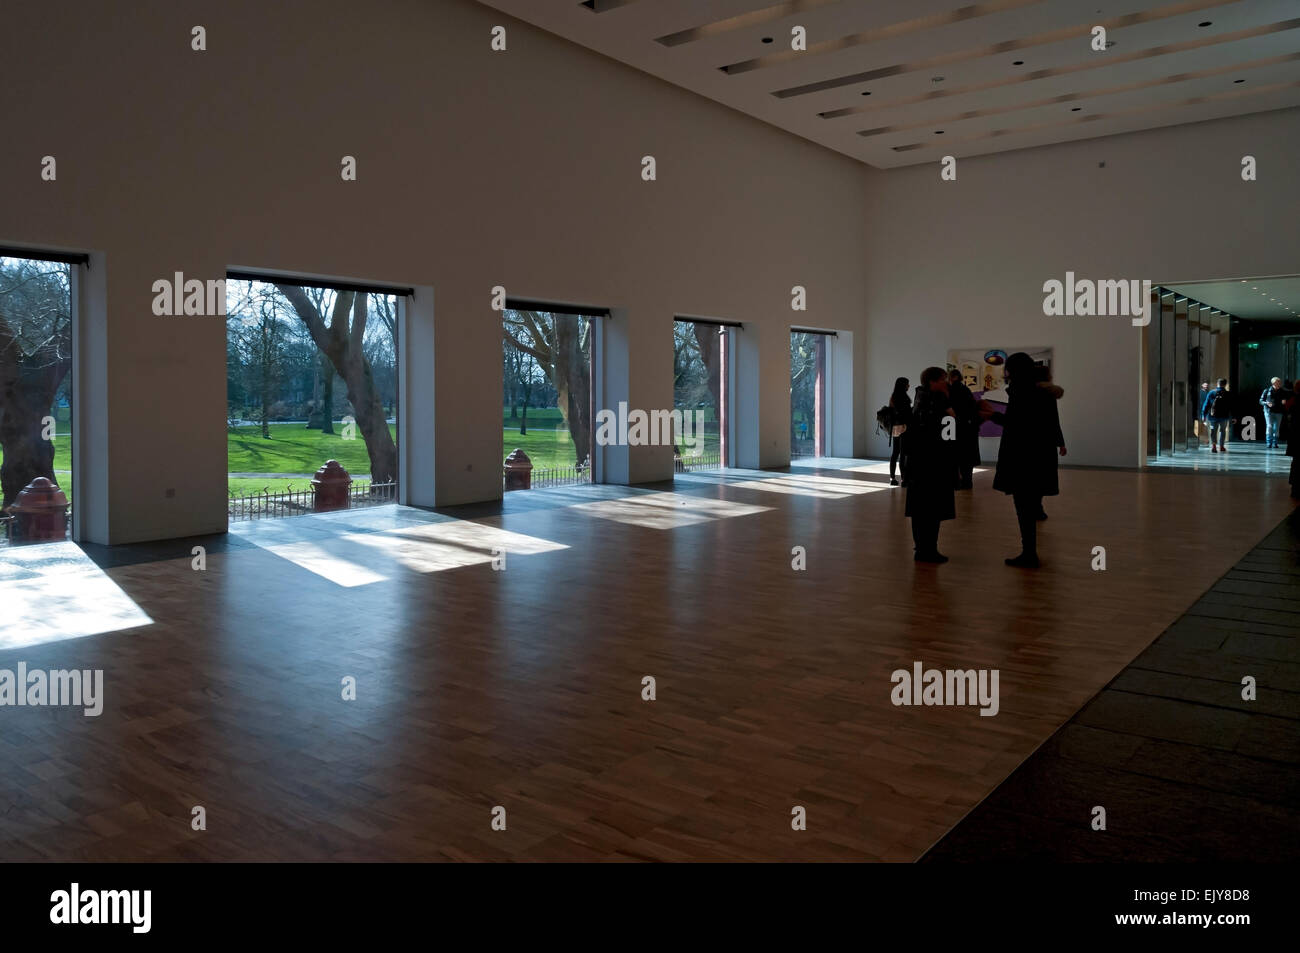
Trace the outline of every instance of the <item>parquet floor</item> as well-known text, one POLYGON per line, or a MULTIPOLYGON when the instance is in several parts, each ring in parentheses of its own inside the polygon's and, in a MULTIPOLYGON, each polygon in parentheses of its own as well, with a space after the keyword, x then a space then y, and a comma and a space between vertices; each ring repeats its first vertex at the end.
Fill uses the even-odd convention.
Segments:
POLYGON ((983 471, 940 537, 950 565, 916 567, 900 491, 887 488, 880 463, 852 468, 681 475, 675 485, 646 488, 587 487, 510 494, 503 503, 431 513, 394 507, 244 525, 225 537, 86 551, 94 562, 67 555, 46 575, 36 560, 0 579, 0 667, 104 669, 105 711, 95 719, 69 708, 0 708, 0 858, 7 860, 916 860, 1144 649, 1292 509, 1278 478, 1063 470, 1063 496, 1048 501, 1037 573, 1002 566, 1018 547, 1011 505, 983 471), (894 707, 890 674, 917 661, 928 667, 1000 669, 1000 714, 981 718, 974 707, 894 707), (135 626, 74 638, 90 621, 135 626), (793 806, 807 808, 807 831, 791 830, 793 806), (207 570, 191 568, 194 544, 207 546, 207 570), (1107 571, 1092 571, 1093 546, 1106 547, 1107 571), (656 678, 657 700, 641 700, 643 676, 656 678), (206 808, 207 830, 191 830, 193 806, 206 808), (493 806, 506 807, 507 830, 491 829, 493 806), (357 678, 357 700, 341 699, 343 677, 357 678), (806 548, 807 570, 791 569, 793 546, 806 548), (493 550, 508 552, 505 571, 492 569, 493 550))
POLYGON ((927 862, 1031 859, 1056 862, 1103 861, 1137 857, 1150 862, 1294 862, 1300 855, 1300 513, 1298 509, 1235 566, 924 857, 927 862), (1094 831, 1090 823, 1095 805, 1107 809, 1106 833, 1094 831), (1254 679, 1255 698, 1243 698, 1246 677, 1254 679))

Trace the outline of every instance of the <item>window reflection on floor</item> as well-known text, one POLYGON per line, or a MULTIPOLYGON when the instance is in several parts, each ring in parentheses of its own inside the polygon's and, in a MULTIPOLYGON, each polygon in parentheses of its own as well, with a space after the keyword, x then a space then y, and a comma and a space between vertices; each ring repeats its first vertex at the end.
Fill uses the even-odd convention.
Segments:
POLYGON ((152 620, 75 544, 70 542, 51 542, 43 544, 0 549, 0 650, 11 649, 100 634, 151 624, 152 620))

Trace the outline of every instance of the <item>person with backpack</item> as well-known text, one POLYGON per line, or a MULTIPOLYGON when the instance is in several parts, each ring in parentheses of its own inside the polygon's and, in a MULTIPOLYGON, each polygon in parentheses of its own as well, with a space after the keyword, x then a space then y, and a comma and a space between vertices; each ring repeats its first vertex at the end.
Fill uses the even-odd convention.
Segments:
POLYGON ((1227 387, 1228 380, 1220 377, 1215 388, 1207 392, 1201 408, 1201 419, 1209 425, 1210 446, 1211 452, 1226 452, 1226 437, 1231 424, 1230 397, 1227 387))
POLYGON ((1282 379, 1274 376, 1261 394, 1259 402, 1263 409, 1265 420, 1266 449, 1277 449, 1279 431, 1283 413, 1283 402, 1286 396, 1282 388, 1282 379))
POLYGON ((909 380, 904 377, 898 377, 887 405, 878 412, 877 421, 889 435, 891 446, 891 453, 889 469, 890 477, 889 486, 898 486, 899 482, 895 474, 901 472, 903 486, 907 486, 908 466, 905 435, 912 418, 912 407, 909 395, 909 380))

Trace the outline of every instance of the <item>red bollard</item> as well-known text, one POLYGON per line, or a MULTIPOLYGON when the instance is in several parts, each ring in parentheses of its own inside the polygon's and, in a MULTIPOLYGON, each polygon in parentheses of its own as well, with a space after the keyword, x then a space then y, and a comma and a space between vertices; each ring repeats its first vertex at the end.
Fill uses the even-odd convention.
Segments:
POLYGON ((352 480, 348 472, 335 460, 329 460, 318 470, 311 481, 314 494, 314 512, 325 512, 346 509, 350 506, 349 491, 352 480))
POLYGON ((503 469, 504 473, 504 491, 523 489, 530 489, 532 465, 530 459, 522 449, 515 449, 506 458, 503 469))
POLYGON ((45 477, 37 477, 20 492, 9 510, 15 517, 15 536, 19 542, 64 541, 67 535, 67 512, 68 502, 65 494, 56 483, 45 477))

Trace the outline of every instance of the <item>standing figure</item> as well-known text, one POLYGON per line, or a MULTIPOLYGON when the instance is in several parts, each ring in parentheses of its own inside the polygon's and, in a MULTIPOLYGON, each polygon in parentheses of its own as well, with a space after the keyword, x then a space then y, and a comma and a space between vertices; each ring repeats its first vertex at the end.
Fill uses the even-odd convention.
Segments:
POLYGON ((949 392, 957 428, 956 462, 957 466, 956 489, 973 489, 973 469, 980 463, 979 432, 981 420, 978 406, 971 390, 963 383, 961 371, 955 368, 949 372, 949 392))
POLYGON ((905 514, 911 518, 916 562, 941 564, 949 560, 936 549, 941 522, 955 518, 955 500, 954 477, 956 463, 955 440, 944 440, 945 418, 953 416, 948 393, 948 374, 943 368, 930 367, 923 370, 908 434, 908 485, 905 514))
POLYGON ((1211 452, 1226 452, 1226 437, 1230 429, 1231 419, 1230 398, 1227 386, 1228 380, 1220 377, 1215 388, 1207 392, 1203 401, 1201 411, 1202 420, 1208 425, 1211 452))
POLYGON ((1004 372, 1007 380, 1008 404, 1005 412, 997 412, 986 402, 981 408, 982 414, 1000 424, 1003 428, 993 488, 1013 497, 1021 537, 1022 553, 1005 560, 1007 565, 1024 568, 1036 568, 1040 565, 1036 545, 1038 516, 1042 511, 1042 497, 1058 495, 1057 455, 1066 455, 1065 443, 1060 427, 1056 395, 1049 389, 1038 385, 1043 381, 1041 371, 1027 353, 1017 351, 1007 359, 1004 372))
POLYGON ((908 486, 908 463, 906 451, 906 433, 912 420, 912 403, 908 392, 910 384, 907 378, 899 376, 896 380, 889 402, 891 413, 890 439, 892 444, 889 469, 891 486, 897 486, 896 472, 901 473, 903 487, 908 486))

